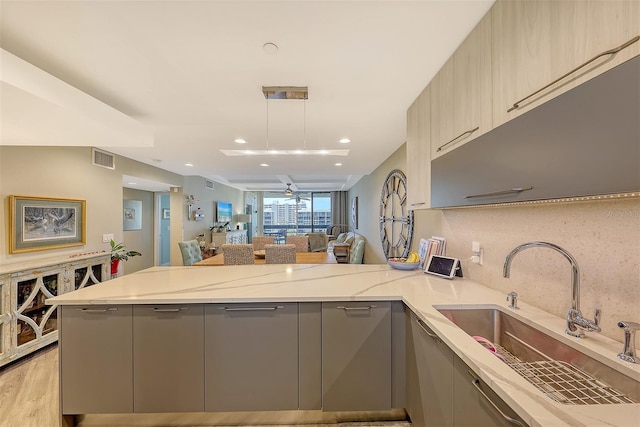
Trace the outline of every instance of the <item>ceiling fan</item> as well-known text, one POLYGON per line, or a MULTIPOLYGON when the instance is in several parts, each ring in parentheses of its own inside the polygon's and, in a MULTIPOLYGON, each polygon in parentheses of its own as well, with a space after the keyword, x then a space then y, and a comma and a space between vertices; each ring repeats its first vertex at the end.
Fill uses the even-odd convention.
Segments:
POLYGON ((305 197, 301 197, 300 195, 294 193, 294 192, 291 188, 292 183, 286 183, 287 187, 284 191, 285 196, 293 196, 288 200, 296 200, 296 203, 300 203, 301 200, 309 200, 311 199, 305 197))
POLYGON ((288 196, 292 196, 294 193, 292 189, 291 188, 292 183, 286 183, 287 187, 284 191, 284 194, 288 196))

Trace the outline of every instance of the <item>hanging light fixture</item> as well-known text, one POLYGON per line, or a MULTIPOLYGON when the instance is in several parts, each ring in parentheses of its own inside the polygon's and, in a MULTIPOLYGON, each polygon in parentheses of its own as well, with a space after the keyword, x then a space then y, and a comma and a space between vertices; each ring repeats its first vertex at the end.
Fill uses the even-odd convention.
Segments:
POLYGON ((291 188, 292 183, 286 183, 287 187, 284 191, 284 194, 288 196, 292 196, 294 193, 292 189, 291 188))
POLYGON ((239 150, 235 149, 230 150, 222 149, 219 151, 228 156, 254 156, 267 155, 271 156, 276 155, 319 155, 324 156, 328 155, 339 156, 348 156, 350 149, 345 149, 335 150, 331 149, 317 150, 306 150, 306 101, 308 98, 308 87, 286 86, 263 86, 262 91, 266 101, 266 149, 262 150, 256 149, 243 149, 239 150), (303 148, 291 150, 275 149, 270 149, 269 132, 269 104, 270 100, 303 100, 303 148))

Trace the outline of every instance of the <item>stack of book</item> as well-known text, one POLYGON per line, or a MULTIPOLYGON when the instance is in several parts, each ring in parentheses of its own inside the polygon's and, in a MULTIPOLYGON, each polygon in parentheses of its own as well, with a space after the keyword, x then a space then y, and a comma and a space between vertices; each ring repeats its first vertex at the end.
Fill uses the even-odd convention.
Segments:
POLYGON ((424 268, 426 263, 432 255, 437 255, 446 256, 446 239, 442 237, 433 236, 428 239, 421 239, 418 252, 420 257, 420 261, 419 268, 424 268))

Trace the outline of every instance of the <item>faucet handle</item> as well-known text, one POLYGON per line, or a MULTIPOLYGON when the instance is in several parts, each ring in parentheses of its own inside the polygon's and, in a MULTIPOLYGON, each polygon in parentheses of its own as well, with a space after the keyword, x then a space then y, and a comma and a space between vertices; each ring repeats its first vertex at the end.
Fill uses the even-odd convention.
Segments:
POLYGON ((596 326, 599 326, 601 318, 601 310, 597 308, 596 308, 594 312, 594 322, 596 326))
POLYGON ((507 296, 506 301, 510 302, 508 307, 512 309, 518 309, 517 303, 517 299, 518 295, 517 292, 513 291, 507 294, 507 296))

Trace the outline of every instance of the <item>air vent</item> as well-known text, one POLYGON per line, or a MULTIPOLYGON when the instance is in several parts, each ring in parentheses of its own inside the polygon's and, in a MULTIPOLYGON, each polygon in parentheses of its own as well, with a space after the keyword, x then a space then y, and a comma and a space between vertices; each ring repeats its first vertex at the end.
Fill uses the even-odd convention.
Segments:
POLYGON ((205 180, 205 188, 207 189, 214 190, 214 182, 212 180, 206 179, 205 180))
POLYGON ((92 151, 92 164, 98 166, 110 169, 115 169, 115 157, 113 154, 93 148, 92 151))

